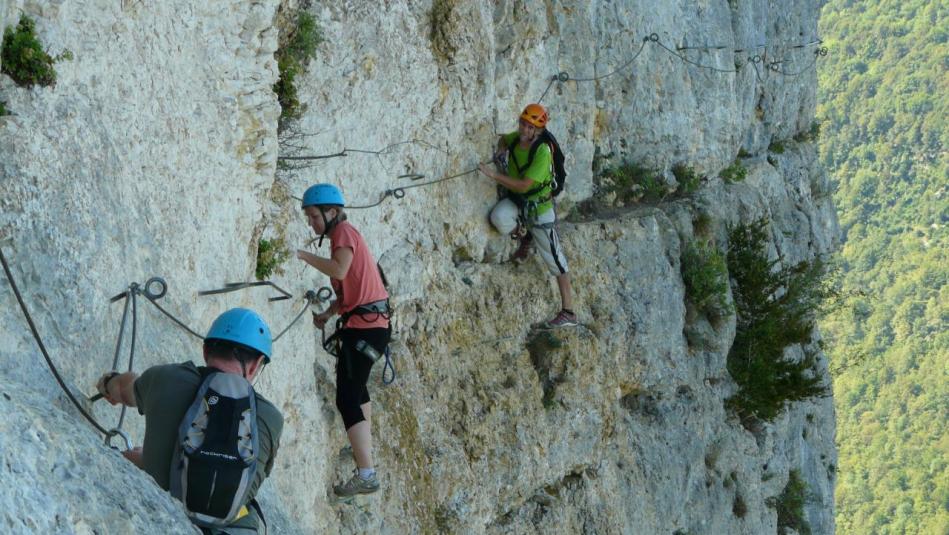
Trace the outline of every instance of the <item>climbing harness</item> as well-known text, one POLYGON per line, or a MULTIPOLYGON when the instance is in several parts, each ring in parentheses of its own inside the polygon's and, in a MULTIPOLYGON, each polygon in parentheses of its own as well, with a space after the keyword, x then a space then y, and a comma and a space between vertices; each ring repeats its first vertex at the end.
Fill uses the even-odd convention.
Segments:
MULTIPOLYGON (((388 299, 360 305, 349 311, 340 315, 335 324, 335 330, 329 338, 326 337, 325 326, 321 327, 321 345, 326 352, 338 359, 340 358, 341 344, 339 337, 347 321, 354 315, 364 316, 369 315, 376 315, 371 321, 381 316, 386 319, 391 319, 391 310, 388 299)), ((376 363, 383 355, 385 359, 382 375, 383 385, 387 386, 393 383, 397 377, 392 360, 391 349, 387 344, 384 354, 380 355, 378 351, 369 344, 363 340, 358 340, 355 345, 356 349, 376 363)), ((391 338, 391 324, 389 330, 391 338)))

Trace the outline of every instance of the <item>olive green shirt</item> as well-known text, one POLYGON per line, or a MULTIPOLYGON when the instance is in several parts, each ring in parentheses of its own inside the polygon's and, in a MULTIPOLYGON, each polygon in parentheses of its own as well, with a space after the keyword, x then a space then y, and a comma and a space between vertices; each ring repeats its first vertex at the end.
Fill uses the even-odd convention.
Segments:
MULTIPOLYGON (((200 371, 191 361, 182 363, 150 367, 134 381, 134 393, 138 410, 145 417, 146 427, 142 450, 143 467, 166 492, 170 486, 170 469, 180 423, 195 397, 202 380, 200 371)), ((258 467, 251 485, 249 497, 253 498, 262 482, 271 472, 278 447, 283 425, 283 415, 267 400, 257 393, 257 419, 259 439, 259 449, 257 457, 258 467)), ((231 524, 236 527, 257 528, 257 516, 252 512, 231 524)))

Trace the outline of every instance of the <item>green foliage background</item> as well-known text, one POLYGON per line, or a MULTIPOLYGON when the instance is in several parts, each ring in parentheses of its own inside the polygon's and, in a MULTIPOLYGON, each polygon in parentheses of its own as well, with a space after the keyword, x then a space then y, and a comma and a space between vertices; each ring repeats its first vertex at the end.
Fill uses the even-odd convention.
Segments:
POLYGON ((819 61, 820 116, 824 121, 820 141, 822 162, 839 184, 835 197, 846 241, 840 255, 844 276, 844 294, 852 297, 821 324, 831 352, 838 423, 839 471, 836 494, 837 524, 839 534, 949 534, 949 310, 949 245, 946 232, 949 179, 946 120, 949 115, 949 2, 916 0, 829 0, 821 11, 821 33, 832 53, 819 61))

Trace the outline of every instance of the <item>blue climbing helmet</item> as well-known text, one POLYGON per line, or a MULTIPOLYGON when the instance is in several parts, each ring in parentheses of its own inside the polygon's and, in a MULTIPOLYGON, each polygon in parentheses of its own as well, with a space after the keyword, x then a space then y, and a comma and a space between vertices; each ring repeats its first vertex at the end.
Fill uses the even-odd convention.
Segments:
POLYGON ((310 186, 305 192, 302 199, 302 209, 311 206, 334 206, 345 207, 345 202, 342 194, 337 186, 330 184, 322 183, 310 186))
POLYGON ((251 310, 242 308, 233 308, 219 315, 212 324, 205 338, 206 340, 217 339, 233 342, 246 346, 263 354, 265 358, 265 362, 269 363, 272 355, 272 340, 270 328, 257 313, 251 310))

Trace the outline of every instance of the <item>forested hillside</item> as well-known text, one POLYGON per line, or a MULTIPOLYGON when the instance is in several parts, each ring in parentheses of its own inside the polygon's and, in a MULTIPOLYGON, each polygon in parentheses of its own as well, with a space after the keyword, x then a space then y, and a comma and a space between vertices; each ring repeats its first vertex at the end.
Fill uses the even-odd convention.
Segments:
POLYGON ((918 0, 830 0, 822 10, 821 33, 832 53, 820 62, 821 160, 839 185, 835 195, 845 240, 841 255, 845 301, 822 324, 836 371, 834 383, 838 421, 839 469, 836 516, 840 534, 949 534, 949 339, 949 252, 947 236, 949 189, 946 122, 949 115, 949 2, 918 0))

